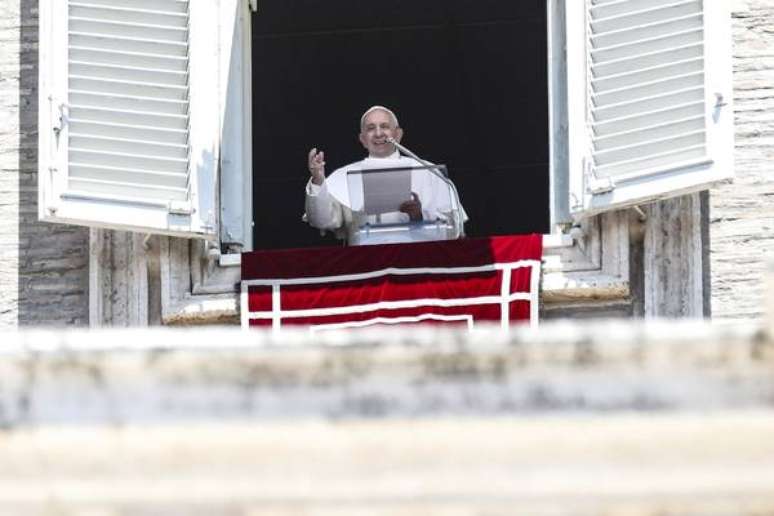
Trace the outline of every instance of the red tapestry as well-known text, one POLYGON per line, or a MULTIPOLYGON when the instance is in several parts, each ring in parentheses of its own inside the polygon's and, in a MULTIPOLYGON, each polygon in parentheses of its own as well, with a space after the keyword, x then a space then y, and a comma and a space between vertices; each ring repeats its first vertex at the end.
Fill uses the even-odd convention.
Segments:
POLYGON ((242 255, 242 287, 241 306, 243 326, 270 326, 276 329, 291 325, 304 325, 313 331, 387 324, 446 323, 473 327, 478 322, 499 322, 504 328, 517 321, 537 324, 539 279, 542 254, 542 235, 535 234, 523 236, 508 236, 447 241, 351 247, 338 247, 251 252, 242 255))

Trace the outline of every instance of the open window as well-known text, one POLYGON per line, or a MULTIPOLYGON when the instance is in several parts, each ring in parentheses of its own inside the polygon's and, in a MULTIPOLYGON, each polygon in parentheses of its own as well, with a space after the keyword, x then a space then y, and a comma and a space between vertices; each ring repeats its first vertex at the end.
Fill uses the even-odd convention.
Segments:
MULTIPOLYGON (((601 270, 627 260, 625 217, 593 215, 705 188, 732 176, 732 135, 730 21, 727 2, 704 0, 626 0, 430 1, 420 4, 408 0, 379 5, 379 17, 367 3, 347 0, 264 2, 251 14, 248 0, 197 1, 163 0, 41 0, 40 9, 39 209, 42 220, 210 240, 230 251, 320 243, 319 234, 302 223, 305 154, 310 146, 322 146, 330 157, 328 172, 363 155, 356 141, 357 118, 371 103, 393 104, 409 134, 404 142, 426 159, 447 164, 471 218, 470 235, 534 231, 549 233, 577 221, 598 228, 612 221, 621 226, 604 232, 620 236, 621 245, 600 244, 602 230, 572 250, 584 255, 572 262, 563 258, 543 269, 561 271, 557 290, 569 284, 567 273, 601 270), (332 66, 356 72, 345 82, 319 84, 321 75, 332 66), (355 19, 392 20, 393 34, 368 29, 355 19), (372 79, 373 68, 357 56, 388 63, 388 73, 372 79), (447 123, 449 106, 467 102, 457 123, 447 123), (311 72, 295 59, 304 51, 318 57, 311 72), (304 110, 291 107, 300 102, 324 107, 311 119, 304 110), (311 16, 303 8, 307 4, 325 8, 325 18, 311 16), (271 12, 285 13, 268 28, 271 12), (406 105, 397 94, 415 92, 406 105), (603 249, 617 248, 617 256, 603 256, 603 249)), ((192 294, 233 293, 236 273, 183 258, 189 243, 174 242, 170 267, 190 267, 194 287, 182 281, 180 300, 192 294)), ((571 282, 581 290, 590 284, 585 277, 571 282)), ((616 285, 610 291, 625 296, 627 291, 616 285)))
POLYGON ((248 2, 189 2, 177 0, 41 1, 40 216, 45 220, 191 237, 216 238, 223 222, 222 242, 245 247, 252 214, 260 247, 293 246, 314 233, 301 225, 299 195, 307 174, 299 162, 310 144, 332 149, 341 165, 359 154, 353 124, 363 107, 377 101, 402 107, 415 149, 429 158, 449 164, 471 218, 472 234, 548 230, 555 223, 700 189, 732 177, 732 122, 729 12, 724 2, 659 0, 593 1, 540 0, 518 3, 493 1, 474 5, 430 0, 422 10, 387 7, 376 22, 360 2, 337 0, 349 9, 324 9, 325 17, 308 11, 320 2, 266 3, 253 18, 252 56, 249 33, 229 11, 247 11, 248 2), (254 104, 255 126, 223 123, 254 104), (251 164, 254 169, 252 199, 243 195, 251 164), (238 144, 252 131, 252 158, 238 144), (255 72, 253 92, 243 85, 251 64, 255 72), (219 166, 229 189, 219 191, 219 166))
MULTIPOLYGON (((423 0, 419 9, 415 0, 400 0, 377 6, 357 0, 335 0, 335 9, 327 1, 263 2, 252 18, 254 162, 253 195, 255 249, 313 246, 325 244, 318 231, 301 223, 304 187, 310 176, 304 162, 311 147, 325 150, 328 175, 337 168, 366 157, 357 137, 359 119, 365 109, 377 103, 395 109, 405 133, 403 143, 423 158, 446 165, 470 219, 465 229, 468 236, 550 232, 549 183, 548 31, 546 0, 467 2, 440 0, 423 0)), ((340 245, 331 235, 326 243, 340 245)))
POLYGON ((733 176, 733 111, 731 105, 730 18, 727 6, 700 0, 549 1, 464 3, 427 0, 419 12, 400 2, 381 7, 377 18, 360 2, 338 0, 339 10, 313 1, 268 4, 253 16, 254 108, 254 207, 256 248, 321 245, 316 232, 298 224, 299 196, 308 177, 302 164, 306 150, 312 146, 325 148, 329 171, 363 155, 355 139, 357 118, 364 108, 377 102, 396 107, 410 143, 425 157, 448 165, 470 217, 469 236, 537 231, 547 233, 557 226, 604 212, 704 189, 733 176))

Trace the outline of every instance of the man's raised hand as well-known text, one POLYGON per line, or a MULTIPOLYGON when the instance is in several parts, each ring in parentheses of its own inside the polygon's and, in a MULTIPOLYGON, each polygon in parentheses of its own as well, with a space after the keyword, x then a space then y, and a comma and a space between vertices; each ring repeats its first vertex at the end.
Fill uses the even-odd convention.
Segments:
POLYGON ((318 152, 316 148, 312 148, 308 155, 308 168, 312 178, 312 182, 317 185, 322 185, 325 178, 325 168, 324 154, 322 151, 318 152))

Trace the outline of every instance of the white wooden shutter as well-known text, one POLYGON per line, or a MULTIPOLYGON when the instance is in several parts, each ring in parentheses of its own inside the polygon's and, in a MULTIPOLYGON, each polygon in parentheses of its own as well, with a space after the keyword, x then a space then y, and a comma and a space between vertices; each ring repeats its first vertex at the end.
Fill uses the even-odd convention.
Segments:
POLYGON ((251 5, 245 0, 220 0, 221 19, 220 54, 221 105, 223 109, 221 134, 220 207, 220 242, 229 253, 238 250, 250 250, 252 246, 251 208, 252 204, 252 122, 251 95, 252 87, 251 24, 251 5))
POLYGON ((190 2, 186 0, 42 0, 40 4, 41 41, 40 62, 40 215, 43 220, 184 236, 212 237, 216 231, 215 189, 218 118, 217 104, 216 17, 212 17, 212 2, 190 2))
POLYGON ((733 176, 733 111, 732 107, 730 14, 726 0, 566 0, 567 18, 568 99, 570 179, 570 211, 577 217, 704 189, 733 176))

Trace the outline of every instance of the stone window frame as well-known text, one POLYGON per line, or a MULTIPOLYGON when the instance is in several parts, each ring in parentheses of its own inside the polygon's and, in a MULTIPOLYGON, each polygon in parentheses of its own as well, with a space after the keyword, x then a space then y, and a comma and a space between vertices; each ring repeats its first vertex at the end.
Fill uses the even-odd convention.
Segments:
MULTIPOLYGON (((552 215, 553 234, 544 235, 544 256, 541 286, 541 303, 560 305, 586 299, 622 301, 630 297, 629 278, 629 216, 627 212, 616 211, 584 219, 567 234, 571 224, 557 222, 557 218, 564 218, 556 190, 565 187, 558 179, 558 170, 567 165, 566 107, 561 104, 566 87, 556 78, 564 76, 564 34, 562 1, 549 0, 549 16, 551 76, 549 96, 552 107, 551 133, 552 215)), ((229 320, 238 321, 239 305, 238 288, 240 273, 238 255, 219 255, 205 242, 162 237, 160 241, 161 319, 166 324, 229 320)), ((236 122, 242 125, 244 148, 251 146, 251 121, 247 117, 236 122)), ((235 145, 231 151, 223 151, 224 156, 230 153, 245 156, 244 150, 235 145)), ((245 65, 243 79, 249 92, 249 68, 245 65)))
MULTIPOLYGON (((574 226, 562 221, 562 199, 556 193, 566 187, 559 171, 567 167, 567 112, 562 100, 567 88, 561 79, 565 70, 562 0, 548 0, 550 45, 549 58, 552 78, 549 82, 551 113, 551 194, 553 234, 544 235, 544 255, 540 297, 543 308, 548 311, 591 303, 612 304, 632 303, 635 294, 650 300, 651 312, 655 313, 660 294, 651 287, 643 293, 642 279, 634 278, 656 268, 655 261, 631 263, 632 249, 648 239, 654 248, 668 240, 668 236, 658 234, 658 224, 650 223, 644 231, 642 220, 650 211, 633 216, 630 210, 612 211, 584 219, 574 226)), ((220 255, 219 249, 205 241, 159 236, 152 236, 139 243, 135 237, 133 262, 138 272, 146 268, 150 273, 136 293, 141 298, 147 295, 149 308, 139 311, 139 324, 144 321, 179 324, 230 322, 236 324, 239 319, 239 255, 220 255), (155 306, 159 316, 152 315, 155 306)), ((91 321, 104 320, 104 304, 110 292, 103 263, 110 251, 104 244, 104 230, 92 230, 91 321)), ((683 226, 693 228, 685 241, 691 254, 684 267, 676 268, 674 274, 687 274, 689 283, 696 284, 696 277, 702 275, 700 220, 698 193, 684 199, 692 209, 678 216, 683 226)), ((224 120, 224 135, 230 128, 242 133, 241 143, 232 141, 222 149, 221 169, 240 161, 228 159, 231 154, 250 164, 251 126, 249 110, 239 109, 244 116, 224 120)), ((249 184, 249 167, 239 166, 242 184, 249 184)), ((249 76, 249 60, 243 60, 243 79, 247 81, 249 76)), ((701 283, 693 296, 702 297, 701 283)), ((243 91, 249 91, 249 81, 244 83, 243 91)), ((651 212, 655 222, 660 211, 651 212)), ((247 206, 250 201, 246 196, 241 199, 247 206)), ((249 94, 243 99, 249 103, 249 94)))

